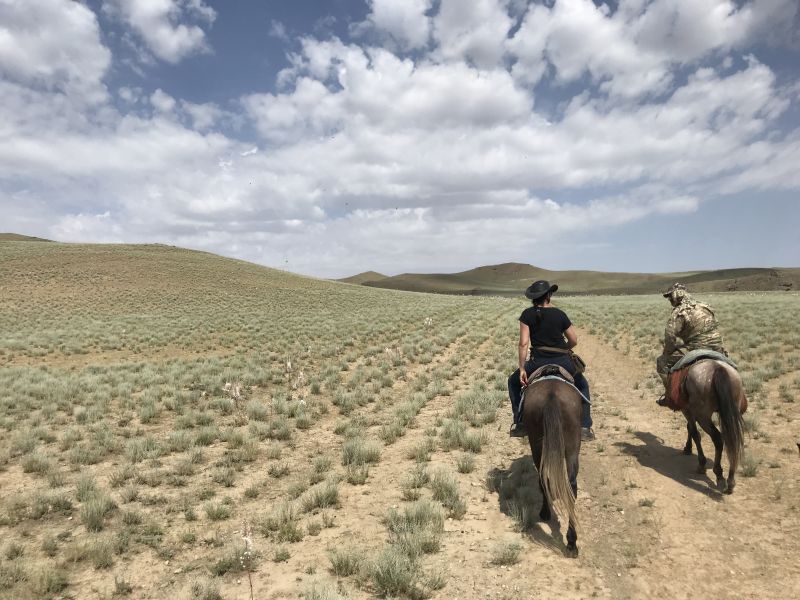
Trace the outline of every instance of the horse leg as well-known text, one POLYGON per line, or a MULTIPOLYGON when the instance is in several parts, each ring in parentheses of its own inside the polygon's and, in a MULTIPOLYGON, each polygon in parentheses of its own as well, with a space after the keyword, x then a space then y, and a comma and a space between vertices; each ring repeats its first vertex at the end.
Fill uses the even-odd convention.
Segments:
POLYGON ((715 449, 715 455, 713 468, 713 472, 716 477, 717 485, 721 488, 724 484, 723 472, 721 464, 721 458, 723 450, 723 440, 720 432, 710 419, 700 421, 700 423, 703 428, 709 435, 712 439, 715 449))
POLYGON ((689 420, 687 418, 687 440, 683 450, 684 455, 692 455, 692 428, 689 420))
MULTIPOLYGON (((567 534, 567 555, 574 558, 578 556, 578 549, 576 544, 577 538, 575 524, 570 518, 567 534)), ((568 474, 570 486, 573 494, 577 500, 578 488, 577 484, 578 466, 578 457, 576 456, 570 465, 568 474)))
POLYGON ((689 419, 687 416, 687 428, 689 433, 690 439, 694 441, 694 444, 697 450, 698 458, 698 464, 697 473, 704 474, 707 467, 707 459, 704 454, 701 443, 701 436, 699 431, 697 428, 697 424, 694 418, 689 419))
POLYGON ((537 469, 540 490, 542 497, 542 504, 539 515, 539 519, 546 522, 551 520, 552 515, 547 497, 541 477, 542 445, 542 441, 541 439, 536 442, 533 441, 531 436, 531 442, 530 442, 534 463, 537 469))

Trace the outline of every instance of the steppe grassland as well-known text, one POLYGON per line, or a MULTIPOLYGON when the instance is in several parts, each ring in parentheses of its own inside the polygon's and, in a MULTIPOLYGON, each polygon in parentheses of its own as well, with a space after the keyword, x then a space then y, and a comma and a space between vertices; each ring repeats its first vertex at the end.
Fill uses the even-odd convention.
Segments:
MULTIPOLYGON (((349 487, 367 486, 385 450, 404 435, 426 403, 444 397, 453 406, 405 457, 409 474, 402 484, 409 506, 385 515, 389 543, 369 562, 364 551, 381 540, 364 539, 357 553, 359 587, 381 594, 425 595, 447 583, 439 571, 423 568, 423 557, 438 550, 441 518, 462 516, 466 510, 455 471, 467 472, 504 398, 506 370, 515 358, 503 332, 513 325, 507 301, 407 294, 325 283, 210 255, 169 248, 3 243, 0 265, 0 425, 5 430, 0 446, 4 485, 0 495, 0 525, 5 543, 0 561, 0 595, 23 598, 100 590, 101 595, 123 595, 167 584, 192 597, 213 597, 246 571, 255 579, 267 560, 297 570, 291 559, 303 539, 338 527, 337 514, 349 487), (457 456, 458 468, 427 470, 425 465, 436 450, 457 456), (465 364, 476 366, 469 386, 451 398, 465 364), (155 556, 162 568, 141 566, 155 556)), ((341 557, 331 553, 331 573, 342 571, 341 557)), ((324 583, 315 582, 308 595, 328 593, 324 583)))
MULTIPOLYGON (((174 593, 191 598, 242 597, 241 580, 299 587, 307 598, 337 598, 346 588, 351 594, 425 597, 448 584, 440 549, 448 542, 442 522, 463 518, 470 510, 464 483, 488 437, 508 428, 505 378, 516 362, 516 319, 526 301, 408 294, 326 283, 205 254, 164 247, 75 246, 0 244, 0 426, 0 464, 4 485, 0 493, 0 596, 20 598, 65 594, 101 597, 174 593)), ((768 449, 774 422, 796 420, 797 362, 797 295, 711 297, 729 349, 744 371, 755 407, 748 417, 752 434, 768 449)), ((657 354, 669 306, 661 297, 603 298, 557 298, 578 326, 650 364, 657 354)), ((532 472, 495 489, 521 530, 530 525, 536 490, 532 472)), ((492 548, 485 565, 512 563, 519 549, 512 545, 492 548)), ((641 382, 641 396, 656 397, 658 382, 654 375, 641 382)))

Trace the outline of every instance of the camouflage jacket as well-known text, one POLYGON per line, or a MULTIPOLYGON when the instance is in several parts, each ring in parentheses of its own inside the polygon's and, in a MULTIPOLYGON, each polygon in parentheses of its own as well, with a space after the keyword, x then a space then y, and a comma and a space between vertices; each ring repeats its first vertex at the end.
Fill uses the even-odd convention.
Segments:
POLYGON ((724 353, 723 342, 713 310, 708 305, 695 301, 687 293, 679 305, 674 308, 665 329, 664 342, 664 354, 671 354, 678 350, 687 351, 698 349, 709 349, 724 353))

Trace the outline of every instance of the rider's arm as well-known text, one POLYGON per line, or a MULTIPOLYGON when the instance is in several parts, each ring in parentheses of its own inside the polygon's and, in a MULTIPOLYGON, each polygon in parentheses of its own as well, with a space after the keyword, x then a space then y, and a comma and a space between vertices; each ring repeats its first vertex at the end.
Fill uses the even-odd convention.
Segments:
POLYGON ((664 339, 664 355, 669 355, 676 351, 680 346, 679 333, 683 326, 682 317, 678 311, 674 311, 669 319, 665 328, 664 339))
POLYGON ((564 332, 564 336, 566 337, 567 343, 567 347, 570 349, 576 346, 578 342, 577 335, 574 328, 571 324, 564 332))
POLYGON ((521 372, 524 372, 524 365, 526 361, 528 353, 528 349, 530 341, 530 331, 528 325, 520 321, 520 329, 518 351, 518 365, 521 372))

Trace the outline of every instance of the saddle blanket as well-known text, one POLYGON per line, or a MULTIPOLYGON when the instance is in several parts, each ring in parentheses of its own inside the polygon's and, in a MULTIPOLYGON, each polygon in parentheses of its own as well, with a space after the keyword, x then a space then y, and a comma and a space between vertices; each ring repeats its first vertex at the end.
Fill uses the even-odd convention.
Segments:
POLYGON ((683 390, 683 384, 689 371, 688 367, 677 371, 671 371, 668 377, 666 393, 667 406, 674 411, 680 411, 687 407, 687 400, 683 390))
POLYGON ((738 370, 738 367, 730 358, 723 354, 712 350, 702 349, 697 349, 689 352, 684 356, 670 369, 670 373, 678 371, 702 359, 709 359, 718 360, 727 364, 738 370))

